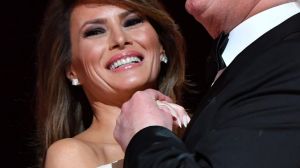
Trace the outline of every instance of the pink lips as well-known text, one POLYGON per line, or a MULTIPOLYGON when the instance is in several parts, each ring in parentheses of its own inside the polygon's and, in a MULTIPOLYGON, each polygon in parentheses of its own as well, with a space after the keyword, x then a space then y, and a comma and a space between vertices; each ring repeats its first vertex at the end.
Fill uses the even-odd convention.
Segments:
POLYGON ((111 58, 108 62, 106 68, 107 66, 107 70, 108 68, 109 70, 112 65, 113 64, 119 60, 125 59, 131 57, 138 57, 141 61, 142 62, 134 63, 127 64, 117 67, 117 68, 112 70, 112 71, 117 72, 124 70, 129 69, 136 66, 140 65, 142 63, 144 56, 143 58, 142 54, 136 51, 126 51, 122 52, 112 56, 111 58))

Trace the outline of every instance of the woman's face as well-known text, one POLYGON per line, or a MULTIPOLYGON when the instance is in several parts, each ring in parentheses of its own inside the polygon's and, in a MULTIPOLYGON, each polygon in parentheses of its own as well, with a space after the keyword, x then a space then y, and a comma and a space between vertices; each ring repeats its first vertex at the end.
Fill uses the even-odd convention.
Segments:
POLYGON ((75 7, 71 14, 70 31, 71 32, 72 60, 71 67, 67 75, 70 78, 78 78, 81 84, 89 98, 99 99, 108 98, 109 95, 115 95, 122 96, 140 89, 154 87, 160 70, 160 56, 163 52, 163 48, 159 41, 158 35, 150 23, 133 11, 128 10, 112 5, 106 5, 86 4, 75 7))

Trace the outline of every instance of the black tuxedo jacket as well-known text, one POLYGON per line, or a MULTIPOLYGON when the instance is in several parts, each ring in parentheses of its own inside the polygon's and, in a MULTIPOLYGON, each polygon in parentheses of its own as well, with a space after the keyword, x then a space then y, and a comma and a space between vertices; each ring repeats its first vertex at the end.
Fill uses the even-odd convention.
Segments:
POLYGON ((171 168, 179 167, 224 168, 300 168, 300 14, 297 14, 265 34, 249 46, 230 64, 208 92, 204 99, 200 104, 182 140, 178 138, 170 131, 162 127, 155 126, 146 128, 137 133, 130 142, 125 154, 125 167, 130 168, 140 167, 171 168))

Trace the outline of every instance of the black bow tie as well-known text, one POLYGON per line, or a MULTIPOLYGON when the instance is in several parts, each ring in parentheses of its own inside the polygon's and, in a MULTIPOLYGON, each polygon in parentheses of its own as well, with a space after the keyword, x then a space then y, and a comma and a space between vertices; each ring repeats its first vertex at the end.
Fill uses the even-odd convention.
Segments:
POLYGON ((218 70, 220 70, 226 67, 226 65, 222 57, 222 54, 228 42, 228 34, 222 33, 221 34, 218 38, 217 37, 215 49, 216 59, 218 70))
POLYGON ((228 35, 229 34, 221 33, 217 39, 213 42, 211 53, 207 61, 207 76, 208 84, 210 85, 218 71, 226 67, 226 65, 222 57, 222 54, 227 44, 228 40, 228 35))

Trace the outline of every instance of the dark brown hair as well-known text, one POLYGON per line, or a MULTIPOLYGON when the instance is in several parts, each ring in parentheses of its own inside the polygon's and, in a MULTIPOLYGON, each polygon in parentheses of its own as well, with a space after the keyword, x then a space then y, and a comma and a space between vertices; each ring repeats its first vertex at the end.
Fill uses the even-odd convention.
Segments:
POLYGON ((43 159, 48 148, 55 141, 65 138, 72 137, 81 132, 88 126, 92 115, 92 111, 83 91, 80 87, 72 87, 69 81, 66 77, 66 71, 71 62, 71 47, 69 25, 71 12, 76 5, 89 3, 104 4, 110 4, 133 10, 142 15, 150 22, 156 31, 162 44, 168 59, 168 64, 162 66, 158 81, 158 89, 163 93, 171 97, 178 103, 181 96, 180 94, 185 82, 185 71, 184 50, 185 46, 183 40, 177 26, 167 13, 159 2, 155 0, 62 0, 52 0, 49 5, 44 17, 43 23, 40 34, 38 44, 38 55, 37 93, 37 105, 38 125, 41 141, 41 155, 43 159))

